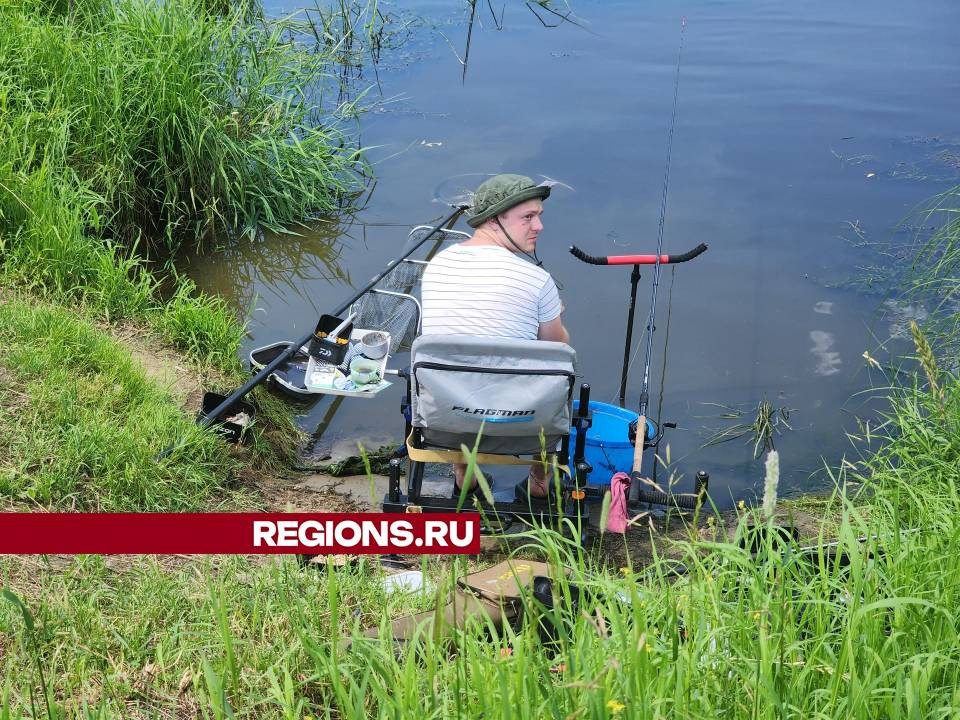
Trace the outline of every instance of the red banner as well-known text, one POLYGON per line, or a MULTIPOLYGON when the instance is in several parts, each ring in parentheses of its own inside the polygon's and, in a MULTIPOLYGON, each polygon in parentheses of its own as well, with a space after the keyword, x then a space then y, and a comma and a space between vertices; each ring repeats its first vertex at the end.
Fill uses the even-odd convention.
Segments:
POLYGON ((206 513, 197 514, 98 513, 0 513, 0 554, 387 554, 455 554, 478 553, 480 549, 479 517, 471 513, 394 514, 390 513, 206 513))

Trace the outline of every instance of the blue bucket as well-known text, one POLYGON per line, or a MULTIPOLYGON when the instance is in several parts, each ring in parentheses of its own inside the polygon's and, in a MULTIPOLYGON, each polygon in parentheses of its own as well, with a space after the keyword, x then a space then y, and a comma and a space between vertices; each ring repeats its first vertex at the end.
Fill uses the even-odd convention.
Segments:
MULTIPOLYGON (((588 475, 588 485, 608 485, 611 477, 617 472, 631 473, 633 463, 634 447, 629 441, 629 425, 638 419, 638 413, 611 404, 590 400, 589 405, 592 415, 592 426, 587 430, 584 453, 585 459, 594 467, 588 475)), ((647 419, 647 438, 652 439, 656 431, 653 422, 647 419)), ((576 430, 571 427, 571 453, 576 445, 576 430)), ((578 408, 578 402, 574 400, 573 407, 575 415, 578 408)))

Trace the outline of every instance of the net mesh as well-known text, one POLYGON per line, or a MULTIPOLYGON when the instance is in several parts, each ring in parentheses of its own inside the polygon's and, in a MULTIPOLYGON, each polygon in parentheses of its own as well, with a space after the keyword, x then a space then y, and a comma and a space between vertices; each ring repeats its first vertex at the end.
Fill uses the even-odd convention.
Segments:
POLYGON ((419 317, 419 308, 414 299, 419 292, 419 283, 424 266, 416 263, 404 261, 383 280, 377 289, 394 293, 403 293, 413 297, 405 297, 374 291, 368 292, 355 303, 352 309, 356 314, 353 326, 389 332, 391 338, 390 353, 396 353, 400 348, 408 347, 416 336, 419 317))
MULTIPOLYGON (((390 354, 409 348, 417 334, 420 316, 420 309, 415 299, 420 296, 420 282, 425 267, 424 263, 406 260, 400 262, 378 285, 376 289, 365 294, 354 305, 350 311, 357 313, 354 323, 354 327, 385 331, 391 335, 390 354), (397 293, 409 296, 405 297, 386 293, 397 293)), ((439 246, 445 243, 463 241, 465 234, 455 231, 442 230, 434 235, 439 246)), ((434 229, 430 227, 418 227, 411 232, 407 242, 408 248, 421 241, 434 229)))

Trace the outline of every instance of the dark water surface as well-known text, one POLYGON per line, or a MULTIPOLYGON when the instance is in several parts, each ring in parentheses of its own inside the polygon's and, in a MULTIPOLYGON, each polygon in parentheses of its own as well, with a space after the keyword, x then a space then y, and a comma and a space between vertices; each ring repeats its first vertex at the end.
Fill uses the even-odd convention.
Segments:
MULTIPOLYGON (((671 458, 688 483, 697 468, 709 469, 720 504, 750 495, 761 486, 762 464, 743 440, 703 449, 710 431, 729 426, 715 403, 740 408, 748 415, 762 398, 791 409, 792 430, 777 438, 785 491, 820 487, 826 478, 810 474, 852 452, 843 430, 856 430, 855 415, 866 413, 864 390, 886 381, 864 364, 865 349, 880 358, 906 346, 890 339, 894 318, 882 311, 883 296, 858 292, 849 281, 873 274, 864 268, 885 261, 869 243, 910 242, 913 231, 895 229, 916 204, 960 181, 960 54, 956 40, 960 6, 954 0, 792 3, 699 1, 681 3, 572 0, 589 31, 568 25, 547 30, 518 2, 508 2, 504 30, 496 31, 483 2, 483 28, 475 28, 465 85, 458 61, 438 30, 463 52, 466 12, 456 0, 391 5, 432 21, 385 61, 379 73, 384 97, 396 98, 362 120, 362 143, 372 147, 378 181, 367 207, 352 224, 307 237, 270 237, 190 260, 187 270, 203 289, 223 295, 249 316, 249 348, 305 334, 323 310, 334 307, 401 250, 408 227, 442 216, 441 199, 482 179, 473 173, 517 172, 560 180, 574 189, 557 188, 547 203, 539 254, 563 287, 566 321, 595 399, 612 400, 618 386, 630 269, 584 266, 566 253, 572 243, 596 255, 654 251, 682 13, 687 19, 664 249, 675 254, 707 241, 709 253, 661 278, 651 408, 658 407, 663 341, 670 311, 670 335, 662 418, 681 425, 667 437, 671 458)), ((400 387, 369 401, 343 402, 320 443, 346 438, 401 441, 400 387)), ((652 271, 644 271, 638 302, 637 340, 648 305, 652 271)), ((309 432, 329 413, 324 399, 301 418, 309 432)), ((643 349, 632 371, 628 405, 636 408, 643 349)))

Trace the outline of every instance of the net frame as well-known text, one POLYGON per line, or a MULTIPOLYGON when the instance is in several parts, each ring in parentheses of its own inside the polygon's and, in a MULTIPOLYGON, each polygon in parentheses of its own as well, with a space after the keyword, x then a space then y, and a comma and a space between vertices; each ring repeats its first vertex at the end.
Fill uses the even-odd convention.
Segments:
MULTIPOLYGON (((356 314, 353 326, 389 332, 391 339, 390 354, 409 348, 415 338, 420 334, 422 315, 422 309, 418 298, 422 276, 430 258, 445 244, 462 241, 470 237, 469 233, 448 229, 442 229, 435 234, 435 244, 427 254, 427 260, 404 259, 386 275, 379 285, 366 293, 350 308, 356 314)), ((430 226, 416 226, 409 233, 405 248, 409 248, 421 241, 436 228, 430 226)))

